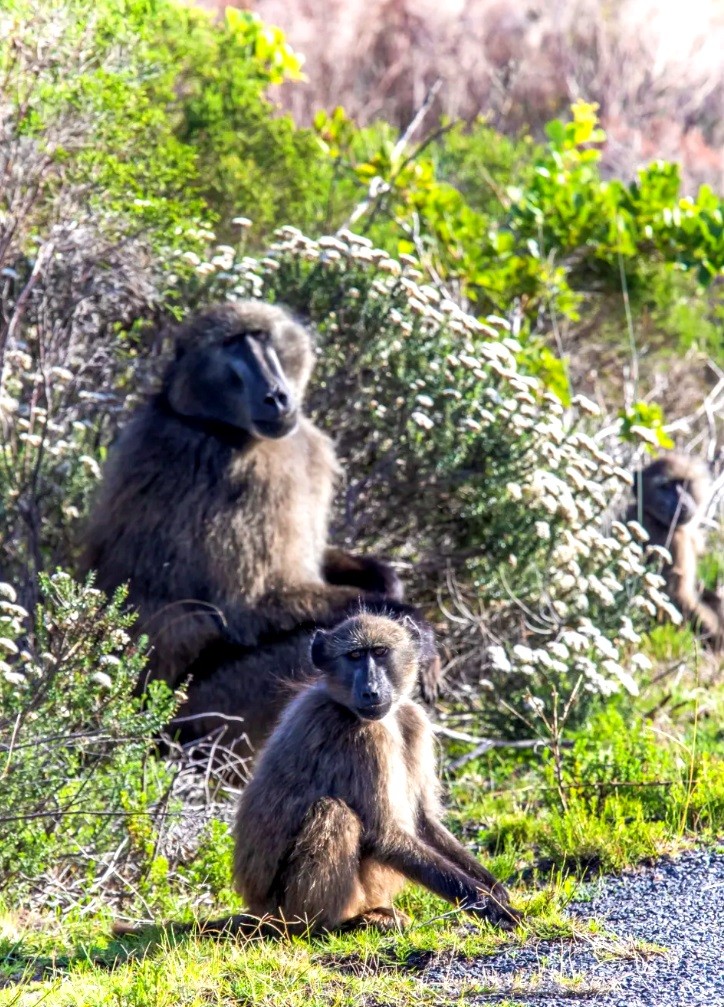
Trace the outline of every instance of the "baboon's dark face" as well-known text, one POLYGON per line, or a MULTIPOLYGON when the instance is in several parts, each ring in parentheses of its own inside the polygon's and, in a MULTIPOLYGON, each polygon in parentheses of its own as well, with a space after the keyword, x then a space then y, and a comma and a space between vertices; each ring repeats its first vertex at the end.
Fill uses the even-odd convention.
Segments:
POLYGON ((680 466, 667 458, 654 463, 643 472, 641 478, 643 511, 665 526, 672 527, 686 525, 696 518, 705 499, 708 477, 704 470, 699 471, 699 466, 694 460, 686 459, 689 467, 680 466))
POLYGON ((662 477, 659 481, 649 484, 644 493, 644 509, 665 525, 684 525, 690 522, 695 515, 697 508, 688 483, 677 481, 673 481, 662 477))
POLYGON ((375 646, 370 648, 356 648, 337 658, 328 676, 328 689, 333 698, 352 709, 362 720, 380 720, 389 713, 396 698, 388 668, 389 649, 384 646, 375 646))
POLYGON ((234 333, 218 345, 209 345, 187 350, 177 362, 170 386, 169 399, 174 409, 181 414, 220 423, 247 432, 255 437, 273 439, 284 437, 294 431, 298 421, 298 406, 292 386, 286 376, 278 353, 268 333, 258 331, 234 333))
POLYGON ((327 690, 332 698, 364 720, 379 720, 386 716, 402 696, 410 693, 416 677, 418 653, 414 642, 407 631, 399 624, 384 617, 364 615, 346 621, 334 630, 316 632, 312 645, 312 663, 324 673, 327 690))

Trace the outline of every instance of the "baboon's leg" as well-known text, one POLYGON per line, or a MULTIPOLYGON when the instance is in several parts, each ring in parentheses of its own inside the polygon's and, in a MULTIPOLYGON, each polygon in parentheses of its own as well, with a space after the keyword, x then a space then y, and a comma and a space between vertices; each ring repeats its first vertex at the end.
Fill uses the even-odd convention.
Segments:
POLYGON ((360 850, 362 826, 358 817, 341 799, 321 798, 310 808, 288 858, 277 886, 277 899, 280 913, 287 922, 292 924, 296 921, 316 931, 336 928, 347 919, 357 915, 365 909, 365 892, 360 880, 360 850))
MULTIPOLYGON (((270 914, 257 905, 254 914, 248 913, 174 926, 174 931, 218 939, 241 936, 247 939, 266 938, 326 930, 350 930, 360 926, 386 931, 402 929, 409 920, 390 906, 375 904, 378 899, 391 902, 392 894, 405 882, 395 870, 365 858, 361 863, 362 825, 357 815, 340 799, 322 798, 312 805, 275 884, 270 901, 278 907, 270 914)), ((118 932, 133 933, 138 931, 118 928, 118 932)))
POLYGON ((360 927, 382 930, 402 930, 409 925, 410 919, 403 913, 392 906, 394 897, 404 886, 407 880, 399 872, 368 857, 363 857, 360 866, 360 879, 365 895, 365 911, 344 924, 344 930, 360 927))
POLYGON ((431 816, 425 815, 420 825, 420 834, 422 839, 453 864, 462 869, 481 886, 489 891, 492 899, 496 900, 512 917, 517 917, 517 913, 510 909, 508 892, 502 884, 482 865, 469 852, 443 825, 431 816))
POLYGON ((394 896, 404 887, 406 880, 404 876, 389 866, 381 863, 375 859, 365 856, 362 860, 360 866, 360 881, 365 891, 366 903, 367 907, 391 907, 394 896))

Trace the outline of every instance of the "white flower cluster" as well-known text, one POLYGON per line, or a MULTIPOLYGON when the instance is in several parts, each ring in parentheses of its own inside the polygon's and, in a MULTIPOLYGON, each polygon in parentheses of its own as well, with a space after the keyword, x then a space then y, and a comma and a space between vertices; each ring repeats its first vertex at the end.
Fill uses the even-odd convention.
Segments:
MULTIPOLYGON (((90 486, 101 478, 99 461, 84 449, 85 445, 96 442, 91 419, 78 419, 79 411, 64 409, 63 405, 77 376, 67 367, 51 366, 44 374, 35 368, 32 358, 22 342, 11 342, 6 353, 0 391, 0 418, 4 431, 0 453, 6 472, 14 474, 3 487, 3 493, 8 503, 15 503, 28 489, 27 479, 34 471, 42 473, 42 478, 57 491, 52 497, 58 504, 64 518, 72 522, 80 517, 80 512, 68 490, 76 475, 82 480, 87 478, 90 486)), ((78 403, 104 403, 114 398, 108 393, 82 389, 75 391, 78 403)))
MULTIPOLYGON (((14 688, 25 686, 32 692, 49 669, 57 663, 56 657, 49 652, 33 653, 18 646, 18 642, 26 636, 30 620, 29 613, 17 603, 17 593, 10 583, 0 583, 0 697, 2 693, 3 682, 14 688)), ((50 585, 54 589, 52 602, 43 612, 45 630, 52 636, 60 630, 64 632, 95 613, 105 604, 106 599, 101 591, 93 587, 77 585, 66 571, 56 571, 50 578, 50 585)), ((132 641, 126 629, 116 626, 107 633, 102 644, 103 653, 98 659, 99 668, 90 673, 89 680, 104 689, 109 689, 113 686, 112 672, 121 665, 121 659, 116 652, 123 652, 132 641)))
POLYGON ((500 644, 489 649, 489 658, 496 669, 549 679, 551 674, 581 677, 586 689, 606 695, 624 689, 635 696, 638 690, 635 673, 650 668, 650 661, 635 650, 641 639, 631 617, 655 617, 659 612, 677 624, 682 618, 662 589, 665 579, 646 570, 643 542, 646 532, 614 520, 609 535, 604 531, 606 503, 632 484, 631 476, 584 433, 569 430, 573 418, 557 406, 535 425, 540 438, 531 449, 548 464, 546 468, 531 466, 528 475, 505 487, 511 502, 521 501, 546 514, 549 519, 534 521, 535 534, 544 542, 552 542, 547 561, 547 574, 541 577, 541 605, 548 609, 547 630, 535 647, 517 643, 506 651, 500 644))
POLYGON ((20 652, 16 642, 24 633, 24 624, 28 617, 28 613, 17 602, 17 595, 13 587, 6 583, 0 583, 0 676, 9 684, 14 686, 24 683, 26 679, 21 669, 22 665, 30 656, 24 652, 20 652))

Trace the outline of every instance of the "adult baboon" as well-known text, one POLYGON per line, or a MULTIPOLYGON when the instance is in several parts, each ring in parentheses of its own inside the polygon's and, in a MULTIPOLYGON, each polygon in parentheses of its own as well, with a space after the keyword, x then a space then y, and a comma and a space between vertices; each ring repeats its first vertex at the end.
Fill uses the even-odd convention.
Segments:
POLYGON ((234 882, 250 913, 197 924, 191 929, 210 935, 241 933, 249 935, 346 929, 364 925, 384 930, 404 925, 406 918, 392 907, 392 899, 408 878, 478 916, 507 927, 519 920, 520 914, 510 906, 507 890, 442 826, 432 727, 425 713, 411 698, 421 655, 420 637, 413 622, 363 613, 328 631, 316 631, 311 648, 312 661, 321 674, 290 702, 261 753, 253 776, 241 795, 235 826, 234 882))
POLYGON ((706 463, 685 454, 672 452, 661 457, 635 475, 634 491, 636 498, 627 511, 626 519, 640 521, 648 532, 651 544, 665 547, 671 554, 673 562, 664 569, 669 595, 685 616, 718 648, 724 646, 724 600, 714 591, 700 589, 697 576, 697 563, 706 546, 702 525, 711 491, 711 480, 706 463))
MULTIPOLYGON (((245 736, 254 749, 266 737, 285 700, 289 680, 309 671, 309 637, 316 627, 333 625, 358 606, 361 598, 395 614, 415 612, 401 603, 401 585, 392 568, 373 558, 354 557, 326 546, 330 509, 338 466, 331 440, 302 413, 302 402, 314 359, 310 334, 281 308, 256 302, 221 304, 191 318, 177 335, 175 359, 167 366, 160 391, 136 412, 112 449, 86 533, 83 569, 96 571, 98 586, 108 592, 129 581, 129 603, 140 611, 139 630, 149 635, 153 648, 151 674, 176 687, 190 677, 187 701, 179 712, 183 741, 201 737, 225 723, 225 742, 245 736)), ((428 629, 430 648, 420 679, 426 696, 434 693, 439 665, 428 629)))

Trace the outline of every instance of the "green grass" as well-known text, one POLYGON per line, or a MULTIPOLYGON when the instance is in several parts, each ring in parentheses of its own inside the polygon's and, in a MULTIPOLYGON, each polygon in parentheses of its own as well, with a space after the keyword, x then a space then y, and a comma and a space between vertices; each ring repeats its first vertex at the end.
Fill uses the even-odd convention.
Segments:
MULTIPOLYGON (((593 717, 588 726, 577 732, 563 760, 563 797, 557 787, 552 759, 547 753, 513 757, 496 751, 469 766, 451 785, 453 824, 465 841, 492 860, 492 869, 502 876, 516 876, 528 880, 570 874, 581 878, 596 872, 616 871, 636 862, 680 849, 696 839, 713 840, 724 832, 724 764, 720 730, 722 687, 703 689, 683 687, 675 691, 668 705, 676 707, 680 723, 661 717, 656 722, 637 713, 625 712, 614 702, 593 717)), ((661 706, 644 695, 642 705, 661 706)))
MULTIPOLYGON (((79 919, 46 921, 46 929, 13 939, 13 918, 4 918, 4 962, 0 975, 9 984, 0 993, 0 1005, 46 1003, 77 1007, 124 1004, 151 1007, 250 1004, 290 1007, 397 1004, 406 1007, 416 1004, 459 1004, 474 991, 472 984, 451 982, 433 986, 419 982, 419 972, 433 955, 450 954, 469 958, 482 956, 525 943, 551 939, 584 941, 604 955, 613 953, 617 942, 593 925, 565 919, 561 911, 571 890, 562 884, 545 891, 519 892, 518 902, 528 911, 526 925, 516 934, 503 933, 451 910, 441 901, 413 888, 406 892, 400 904, 418 921, 405 933, 393 937, 367 932, 309 940, 298 938, 282 942, 218 942, 175 938, 161 928, 150 939, 128 938, 117 940, 106 936, 97 922, 79 919)), ((510 995, 526 991, 522 978, 510 980, 510 995)), ((531 989, 535 989, 539 978, 533 977, 531 989)), ((500 987, 498 995, 506 994, 508 987, 500 987)))
POLYGON ((394 936, 365 932, 307 940, 301 938, 280 942, 218 942, 174 937, 164 928, 154 929, 148 938, 111 939, 104 924, 77 916, 67 919, 45 920, 44 930, 19 933, 11 915, 2 919, 4 962, 0 968, 0 981, 9 984, 0 991, 0 1006, 46 1004, 62 1007, 92 1007, 129 1005, 156 1007, 255 1004, 264 1007, 342 1007, 395 1004, 405 1007, 462 1004, 470 995, 494 992, 498 1002, 513 1004, 516 996, 536 992, 543 984, 575 987, 580 994, 600 991, 586 976, 566 977, 551 970, 527 976, 515 975, 484 983, 444 978, 433 985, 419 981, 425 966, 436 955, 476 958, 521 945, 553 940, 584 943, 601 958, 653 952, 618 940, 595 924, 566 918, 561 911, 577 887, 559 880, 545 889, 516 890, 517 903, 526 910, 526 924, 514 934, 504 933, 457 912, 425 892, 410 887, 404 894, 400 905, 417 920, 407 932, 394 936))
MULTIPOLYGON (((259 1005, 263 1007, 367 1007, 463 1004, 472 995, 494 994, 497 1003, 515 1004, 518 997, 569 984, 581 995, 601 992, 589 976, 564 977, 552 972, 471 983, 452 978, 437 985, 422 981, 426 963, 438 956, 482 957, 509 947, 543 941, 584 942, 601 958, 651 954, 659 949, 619 940, 595 923, 569 919, 563 910, 571 898, 585 899, 592 877, 702 840, 714 844, 724 835, 724 759, 721 730, 724 687, 715 668, 702 688, 700 675, 661 680, 643 693, 633 710, 612 700, 572 737, 573 746, 564 750, 562 791, 549 755, 493 750, 447 782, 450 827, 501 877, 509 878, 515 904, 525 910, 525 923, 514 935, 474 920, 413 885, 404 891, 398 905, 415 921, 407 932, 391 936, 368 932, 279 942, 216 942, 176 936, 160 925, 140 937, 111 938, 111 906, 100 915, 79 904, 71 913, 34 915, 6 909, 0 920, 0 1006, 46 1004, 61 1007, 259 1005)), ((190 917, 194 889, 214 898, 219 912, 236 907, 228 887, 230 844, 225 826, 214 824, 193 861, 176 872, 150 871, 137 912, 171 920, 190 917)), ((666 630, 648 642, 660 663, 686 656, 689 639, 666 630)))

